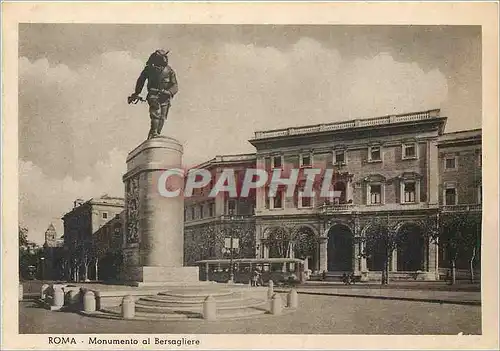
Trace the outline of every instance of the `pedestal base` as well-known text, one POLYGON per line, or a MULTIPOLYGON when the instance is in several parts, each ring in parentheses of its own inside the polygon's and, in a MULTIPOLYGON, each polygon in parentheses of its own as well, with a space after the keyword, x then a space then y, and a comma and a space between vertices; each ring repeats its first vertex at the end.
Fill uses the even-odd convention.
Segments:
POLYGON ((199 282, 199 267, 169 267, 147 266, 141 267, 130 267, 127 276, 127 280, 134 283, 135 286, 152 285, 156 285, 160 283, 178 283, 178 284, 199 282))

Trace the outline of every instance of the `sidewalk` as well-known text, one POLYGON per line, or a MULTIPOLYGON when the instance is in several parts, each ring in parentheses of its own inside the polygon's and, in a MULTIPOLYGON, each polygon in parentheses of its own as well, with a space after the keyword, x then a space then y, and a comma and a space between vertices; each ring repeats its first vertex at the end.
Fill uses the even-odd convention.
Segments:
POLYGON ((381 285, 380 282, 373 281, 367 282, 358 282, 354 285, 348 286, 340 281, 307 281, 299 286, 303 287, 326 288, 331 287, 344 288, 349 289, 353 287, 360 288, 374 288, 391 289, 414 290, 425 290, 423 291, 431 290, 446 291, 481 292, 481 286, 480 282, 472 284, 467 281, 458 281, 453 286, 444 281, 408 281, 404 280, 402 281, 392 281, 387 285, 381 285))
MULTIPOLYGON (((380 299, 391 300, 414 301, 447 304, 472 305, 481 306, 481 293, 477 291, 449 291, 426 289, 418 289, 399 288, 397 282, 394 286, 354 285, 347 286, 338 284, 319 284, 316 286, 307 286, 310 284, 305 284, 297 288, 298 294, 318 295, 380 299)), ((285 292, 290 289, 275 288, 276 292, 285 292)))

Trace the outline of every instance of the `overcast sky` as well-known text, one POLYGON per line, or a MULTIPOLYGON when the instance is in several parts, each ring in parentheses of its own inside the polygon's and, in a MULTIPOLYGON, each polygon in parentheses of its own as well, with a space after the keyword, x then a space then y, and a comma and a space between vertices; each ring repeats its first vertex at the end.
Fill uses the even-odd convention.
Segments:
POLYGON ((30 239, 42 244, 44 233, 50 222, 54 223, 59 235, 63 234, 61 216, 72 208, 73 199, 95 197, 105 194, 123 196, 122 176, 127 153, 145 139, 150 125, 146 104, 127 105, 126 98, 133 90, 137 77, 150 53, 159 47, 171 50, 170 63, 179 79, 179 92, 174 101, 163 133, 183 141, 185 149, 184 163, 189 166, 221 154, 253 152, 253 147, 246 141, 258 130, 441 108, 443 115, 448 117, 447 132, 481 127, 481 27, 461 26, 432 27, 424 26, 359 26, 143 25, 31 24, 20 25, 19 50, 19 123, 20 223, 28 226, 30 239))

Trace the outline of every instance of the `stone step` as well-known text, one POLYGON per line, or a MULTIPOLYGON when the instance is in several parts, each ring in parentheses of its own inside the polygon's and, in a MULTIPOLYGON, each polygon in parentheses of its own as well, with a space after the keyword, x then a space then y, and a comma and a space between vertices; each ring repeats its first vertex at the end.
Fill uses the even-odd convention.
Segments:
POLYGON ((228 295, 217 295, 219 296, 210 295, 194 297, 171 296, 163 295, 148 296, 147 299, 153 299, 160 302, 165 301, 180 301, 188 303, 202 303, 208 296, 212 296, 215 301, 223 301, 228 300, 239 299, 244 298, 247 294, 236 292, 228 295))
MULTIPOLYGON (((202 312, 189 314, 181 313, 165 313, 136 311, 134 318, 134 320, 159 320, 178 321, 199 320, 203 318, 202 312)), ((225 320, 236 319, 241 319, 252 318, 269 314, 268 310, 264 308, 261 309, 257 308, 246 308, 235 311, 236 310, 224 311, 217 311, 217 319, 225 320)), ((120 307, 113 307, 111 308, 103 309, 92 314, 92 316, 104 318, 117 319, 122 319, 120 307)))
MULTIPOLYGON (((151 320, 151 319, 162 320, 170 320, 174 321, 187 320, 193 318, 198 318, 196 319, 202 318, 201 313, 195 313, 191 314, 185 313, 168 313, 146 312, 138 311, 136 310, 134 319, 151 320)), ((100 313, 101 312, 105 314, 118 319, 122 319, 121 311, 121 307, 110 307, 112 308, 101 309, 100 313)))
MULTIPOLYGON (((221 307, 234 307, 252 305, 259 305, 267 302, 267 300, 248 296, 243 298, 226 300, 216 301, 216 306, 221 307)), ((144 299, 139 299, 137 303, 142 305, 157 306, 161 307, 163 306, 167 307, 169 306, 184 307, 188 307, 197 306, 202 307, 205 302, 194 303, 190 303, 175 301, 164 301, 160 303, 144 299)))
MULTIPOLYGON (((165 296, 158 295, 154 296, 144 297, 139 300, 143 301, 147 301, 152 302, 159 304, 167 304, 171 303, 191 305, 192 304, 201 304, 205 302, 206 297, 200 298, 179 298, 171 296, 165 296)), ((243 299, 249 298, 251 296, 245 296, 248 294, 238 293, 233 293, 232 295, 224 296, 218 296, 214 298, 217 303, 235 301, 239 301, 243 299)))
MULTIPOLYGON (((138 300, 136 303, 136 311, 151 312, 160 311, 168 313, 173 312, 199 312, 203 310, 203 304, 195 304, 191 305, 181 304, 172 303, 167 305, 164 304, 160 305, 150 301, 146 301, 138 300)), ((250 298, 246 299, 237 301, 233 301, 226 303, 220 303, 216 304, 217 310, 235 310, 255 307, 262 306, 268 303, 266 300, 254 299, 250 298)))
POLYGON ((159 293, 158 295, 162 296, 166 296, 178 298, 192 298, 194 299, 205 298, 210 295, 214 297, 219 297, 232 295, 234 293, 232 289, 216 287, 209 287, 205 288, 192 288, 176 289, 172 289, 165 291, 159 293))

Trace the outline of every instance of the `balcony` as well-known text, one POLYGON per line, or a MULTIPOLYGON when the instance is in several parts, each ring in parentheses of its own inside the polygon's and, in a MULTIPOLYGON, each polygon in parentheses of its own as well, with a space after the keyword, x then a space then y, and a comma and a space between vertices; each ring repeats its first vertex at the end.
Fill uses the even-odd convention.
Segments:
POLYGON ((441 206, 441 211, 444 212, 481 212, 482 210, 482 204, 461 204, 457 205, 449 205, 441 206))
POLYGON ((351 213, 354 209, 354 204, 325 204, 323 205, 322 205, 317 208, 319 213, 324 214, 348 213, 351 213))
POLYGON ((226 215, 222 215, 218 218, 222 221, 239 221, 250 220, 254 218, 254 215, 252 214, 238 215, 234 215, 224 214, 226 215))

